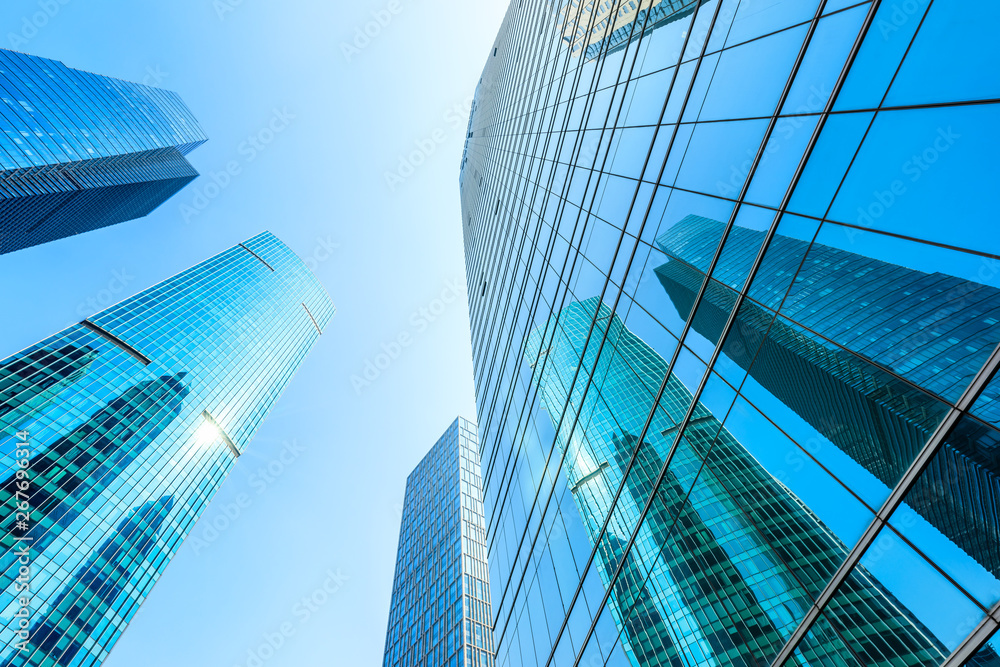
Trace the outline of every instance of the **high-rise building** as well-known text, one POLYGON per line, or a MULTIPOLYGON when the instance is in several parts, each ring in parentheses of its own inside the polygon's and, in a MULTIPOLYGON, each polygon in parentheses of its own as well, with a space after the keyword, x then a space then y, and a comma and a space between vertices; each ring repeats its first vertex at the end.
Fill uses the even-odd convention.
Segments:
POLYGON ((459 416, 407 478, 383 663, 384 667, 494 667, 489 586, 479 464, 478 441, 475 424, 459 416))
POLYGON ((60 62, 0 48, 0 254, 148 215, 198 175, 184 156, 207 140, 197 121, 177 94, 166 90, 69 68, 60 62))
POLYGON ((1000 377, 1000 239, 991 228, 990 187, 999 176, 994 127, 1000 119, 1000 82, 981 78, 977 64, 1000 57, 984 23, 1000 18, 1000 8, 990 3, 697 0, 593 3, 527 0, 511 4, 476 91, 460 177, 497 665, 987 665, 1000 663, 994 634, 1000 625, 1000 377))
POLYGON ((3 370, 0 454, 5 472, 0 483, 0 629, 1 662, 12 667, 100 665, 334 314, 329 296, 300 259, 270 233, 265 232, 0 362, 3 370))

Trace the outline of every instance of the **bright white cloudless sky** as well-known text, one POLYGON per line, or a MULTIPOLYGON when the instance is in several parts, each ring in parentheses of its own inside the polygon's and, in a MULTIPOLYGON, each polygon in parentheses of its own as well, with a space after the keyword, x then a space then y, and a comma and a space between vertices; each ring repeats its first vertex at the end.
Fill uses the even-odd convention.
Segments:
MULTIPOLYGON (((337 304, 338 314, 213 502, 105 663, 109 667, 225 667, 248 664, 248 653, 288 622, 295 633, 261 664, 271 667, 381 664, 405 477, 458 414, 475 419, 467 309, 464 294, 425 328, 414 319, 454 282, 465 287, 458 177, 469 102, 508 3, 504 0, 399 0, 400 11, 349 63, 340 48, 389 1, 323 2, 316 0, 243 0, 220 19, 214 0, 70 0, 46 2, 59 10, 17 50, 61 60, 69 66, 130 80, 151 82, 179 93, 203 125, 210 140, 188 157, 203 176, 149 217, 0 257, 1 358, 93 313, 89 300, 119 301, 267 228, 302 256, 324 259, 324 242, 337 246, 315 271, 337 304), (439 129, 445 140, 416 172, 391 193, 383 174, 439 129), (402 332, 413 342, 358 395, 350 379, 402 332), (185 223, 180 209, 234 159, 242 170, 201 213, 185 223), (267 126, 276 108, 295 117, 252 162, 240 144, 267 126), (243 493, 250 501, 231 525, 199 550, 193 541, 243 493), (340 590, 308 616, 294 605, 323 585, 328 570, 346 577, 340 590), (304 450, 270 483, 260 484, 254 472, 278 459, 284 442, 294 440, 304 450)), ((0 45, 11 48, 10 33, 21 34, 25 18, 41 11, 39 0, 5 0, 0 11, 0 45)))

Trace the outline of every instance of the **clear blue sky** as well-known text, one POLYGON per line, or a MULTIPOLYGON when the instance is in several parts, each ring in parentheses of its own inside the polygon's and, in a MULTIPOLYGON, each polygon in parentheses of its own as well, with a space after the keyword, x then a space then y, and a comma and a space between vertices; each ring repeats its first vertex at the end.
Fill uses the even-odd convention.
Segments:
POLYGON ((7 255, 0 264, 0 309, 7 321, 0 329, 0 356, 6 356, 94 312, 268 228, 305 259, 316 258, 316 271, 338 306, 338 315, 111 655, 107 667, 225 667, 248 664, 248 651, 259 651, 268 667, 381 664, 405 477, 458 414, 475 419, 467 310, 464 293, 441 310, 435 302, 454 283, 465 286, 457 177, 471 97, 507 4, 506 0, 364 0, 352 3, 311 0, 173 0, 169 1, 45 0, 57 11, 36 30, 24 30, 24 20, 43 10, 37 0, 6 0, 0 10, 0 45, 63 61, 70 66, 178 91, 201 122, 211 140, 188 157, 203 176, 148 218, 7 255), (402 332, 411 342, 360 395, 350 381, 402 332), (443 140, 421 166, 391 192, 384 173, 397 169, 400 158, 436 137, 443 140), (387 25, 348 61, 342 49, 376 12, 387 25), (295 117, 256 156, 245 141, 270 125, 276 111, 295 117), (194 199, 231 160, 241 171, 209 202, 194 199), (243 494, 237 518, 214 538, 203 531, 243 494), (257 650, 284 622, 293 632, 276 652, 257 650), (269 482, 253 475, 270 464, 284 470, 269 482), (322 591, 329 570, 341 576, 332 595, 322 591), (324 603, 311 609, 295 605, 312 594, 324 603), (181 205, 205 207, 185 223, 181 205), (279 459, 285 441, 296 441, 302 452, 289 452, 279 459))

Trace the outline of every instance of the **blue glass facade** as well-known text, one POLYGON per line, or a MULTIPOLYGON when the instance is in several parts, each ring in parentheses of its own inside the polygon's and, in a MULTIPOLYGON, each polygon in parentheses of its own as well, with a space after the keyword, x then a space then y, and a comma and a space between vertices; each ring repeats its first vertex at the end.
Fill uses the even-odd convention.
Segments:
POLYGON ((1000 173, 996 160, 1000 82, 982 75, 981 63, 999 61, 1000 52, 985 25, 1000 18, 1000 7, 985 2, 805 0, 612 0, 601 2, 528 0, 512 3, 477 88, 460 175, 497 665, 1000 665, 994 632, 1000 624, 1000 413, 1000 250, 986 194, 1000 173))
POLYGON ((0 362, 0 402, 0 454, 5 472, 0 488, 0 589, 2 664, 14 666, 100 665, 333 315, 330 297, 300 259, 270 233, 265 232, 0 362))
POLYGON ((459 416, 407 478, 383 665, 389 667, 494 667, 489 587, 476 425, 459 416))
POLYGON ((184 156, 207 139, 197 121, 174 92, 68 68, 60 62, 0 48, 0 254, 145 216, 198 176, 184 156))

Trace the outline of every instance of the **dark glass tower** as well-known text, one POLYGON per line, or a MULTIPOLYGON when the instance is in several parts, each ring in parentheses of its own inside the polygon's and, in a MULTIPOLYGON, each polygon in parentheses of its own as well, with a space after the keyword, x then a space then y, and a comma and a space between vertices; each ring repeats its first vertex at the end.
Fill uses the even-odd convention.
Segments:
POLYGON ((1000 245, 990 193, 999 175, 995 128, 1000 116, 1000 80, 982 78, 979 63, 1000 59, 1000 51, 987 26, 1000 19, 1000 4, 816 0, 613 0, 604 3, 528 0, 512 2, 476 89, 460 176, 497 666, 624 665, 992 665, 1000 616, 1000 245))
POLYGON ((73 69, 55 61, 0 48, 0 254, 148 215, 198 175, 184 156, 207 140, 198 123, 176 93, 73 69))
POLYGON ((81 322, 0 363, 0 395, 17 415, 0 435, 3 476, 0 480, 0 637, 4 648, 0 662, 17 667, 100 665, 172 557, 334 314, 328 295, 302 261, 270 233, 265 232, 81 322))
POLYGON ((383 665, 387 667, 429 666, 452 667, 494 667, 493 644, 490 626, 490 601, 478 460, 478 445, 475 425, 459 416, 410 475, 407 480, 383 665))

